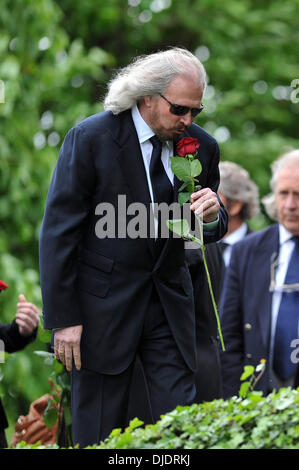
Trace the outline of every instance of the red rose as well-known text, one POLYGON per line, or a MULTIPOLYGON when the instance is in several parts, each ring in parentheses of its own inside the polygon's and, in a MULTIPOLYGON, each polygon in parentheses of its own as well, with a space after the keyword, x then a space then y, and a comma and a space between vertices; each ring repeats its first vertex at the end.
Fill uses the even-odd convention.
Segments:
POLYGON ((194 154, 197 150, 198 149, 200 144, 196 138, 189 137, 185 137, 178 142, 177 147, 177 151, 179 155, 179 156, 184 157, 188 154, 194 154))
POLYGON ((6 283, 0 280, 0 294, 1 292, 1 291, 7 289, 8 287, 6 283))

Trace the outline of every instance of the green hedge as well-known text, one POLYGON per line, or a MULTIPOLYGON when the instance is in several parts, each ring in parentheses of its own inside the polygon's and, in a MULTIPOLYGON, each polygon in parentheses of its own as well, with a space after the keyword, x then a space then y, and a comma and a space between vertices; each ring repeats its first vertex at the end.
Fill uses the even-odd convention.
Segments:
MULTIPOLYGON (((299 389, 283 388, 278 393, 274 392, 263 398, 259 392, 250 392, 245 398, 234 397, 229 400, 220 399, 200 404, 195 404, 189 407, 178 407, 174 410, 162 416, 156 424, 142 427, 142 422, 136 418, 132 420, 129 427, 122 432, 121 429, 114 429, 108 438, 99 445, 90 447, 94 449, 299 449, 299 389)), ((17 447, 28 447, 23 443, 17 447)), ((34 448, 41 448, 37 444, 34 448)))

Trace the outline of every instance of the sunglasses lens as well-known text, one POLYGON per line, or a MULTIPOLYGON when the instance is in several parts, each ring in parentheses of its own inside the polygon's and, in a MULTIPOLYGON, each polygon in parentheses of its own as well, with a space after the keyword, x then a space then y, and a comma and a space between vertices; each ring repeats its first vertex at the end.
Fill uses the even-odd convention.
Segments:
POLYGON ((190 108, 183 106, 173 104, 172 106, 171 104, 170 111, 175 115, 182 116, 187 114, 189 112, 190 108))
POLYGON ((199 108, 193 108, 191 109, 187 107, 173 104, 173 105, 170 106, 170 111, 175 115, 182 116, 186 115, 189 111, 191 111, 191 115, 193 119, 194 118, 202 111, 203 107, 199 108))
POLYGON ((197 115, 199 115, 203 109, 203 106, 200 107, 202 108, 195 108, 191 109, 191 115, 194 119, 197 115))

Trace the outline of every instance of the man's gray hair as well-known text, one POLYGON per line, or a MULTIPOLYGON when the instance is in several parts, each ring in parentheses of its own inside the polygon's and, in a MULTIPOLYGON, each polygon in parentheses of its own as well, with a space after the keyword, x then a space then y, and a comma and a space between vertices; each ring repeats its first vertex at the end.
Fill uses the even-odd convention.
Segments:
POLYGON ((262 199, 262 202, 269 217, 274 220, 278 220, 278 216, 275 203, 275 190, 278 178, 280 173, 283 169, 288 167, 299 166, 299 149, 295 149, 281 155, 280 157, 273 162, 271 166, 272 176, 270 182, 270 186, 273 192, 269 194, 262 199))
POLYGON ((260 210, 259 201, 259 191, 257 185, 251 180, 248 171, 234 162, 224 161, 219 163, 220 178, 220 182, 218 190, 229 201, 239 201, 243 203, 243 206, 241 212, 241 216, 244 221, 250 219, 259 214, 260 210))
POLYGON ((179 75, 189 76, 196 73, 198 77, 199 84, 204 90, 206 82, 206 73, 204 67, 197 57, 186 49, 174 47, 167 50, 158 52, 149 55, 136 57, 132 63, 117 72, 115 76, 108 84, 108 91, 104 100, 104 106, 105 110, 111 110, 114 114, 118 114, 123 111, 130 109, 146 96, 154 96, 164 92, 175 77, 179 75))

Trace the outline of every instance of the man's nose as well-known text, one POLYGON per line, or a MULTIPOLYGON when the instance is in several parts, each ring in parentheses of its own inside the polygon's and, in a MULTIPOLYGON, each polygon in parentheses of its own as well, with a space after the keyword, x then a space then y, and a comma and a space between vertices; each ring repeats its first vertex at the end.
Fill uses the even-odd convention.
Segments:
POLYGON ((180 123, 183 123, 185 127, 189 127, 192 124, 193 120, 192 116, 191 115, 191 109, 188 113, 181 117, 180 121, 182 122, 180 123))
POLYGON ((285 206, 289 209, 297 208, 296 207, 296 200, 294 196, 295 195, 289 194, 286 199, 285 202, 285 206))

